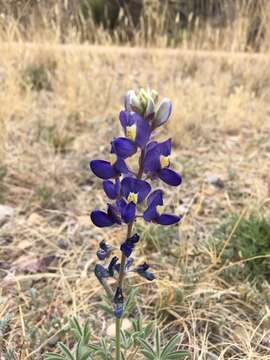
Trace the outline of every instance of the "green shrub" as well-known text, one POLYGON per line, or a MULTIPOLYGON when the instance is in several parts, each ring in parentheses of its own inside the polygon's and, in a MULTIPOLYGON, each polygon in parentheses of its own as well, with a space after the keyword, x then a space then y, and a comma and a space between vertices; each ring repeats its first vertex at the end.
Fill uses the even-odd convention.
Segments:
POLYGON ((48 91, 52 91, 51 77, 54 66, 54 65, 46 67, 45 65, 41 64, 30 64, 25 67, 25 68, 23 72, 23 80, 26 85, 30 86, 31 90, 38 91, 44 90, 48 91))
MULTIPOLYGON (((244 260, 244 272, 252 278, 258 280, 264 278, 269 280, 270 274, 270 219, 257 213, 252 213, 249 217, 242 220, 233 235, 222 256, 223 260, 227 259, 236 260, 244 260)), ((238 219, 238 216, 231 216, 226 222, 222 224, 215 234, 218 241, 219 251, 222 248, 226 239, 230 234, 238 219)))

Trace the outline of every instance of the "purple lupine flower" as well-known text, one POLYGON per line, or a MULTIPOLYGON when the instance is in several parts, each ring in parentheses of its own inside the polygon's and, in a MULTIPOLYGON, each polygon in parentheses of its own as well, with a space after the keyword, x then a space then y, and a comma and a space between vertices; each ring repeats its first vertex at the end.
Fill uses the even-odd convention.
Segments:
POLYGON ((136 233, 131 237, 127 239, 126 240, 121 246, 120 248, 122 252, 127 257, 129 257, 132 253, 133 250, 135 246, 138 242, 140 238, 138 234, 136 233))
POLYGON ((108 278, 110 276, 108 271, 104 266, 100 264, 96 264, 95 267, 94 271, 95 275, 99 281, 102 281, 103 278, 108 278))
POLYGON ((153 177, 157 176, 163 181, 169 185, 173 186, 177 186, 181 184, 182 180, 181 176, 173 170, 169 168, 170 164, 171 144, 171 138, 161 143, 156 142, 152 142, 147 145, 146 152, 144 159, 144 172, 148 174, 148 173, 153 177))
POLYGON ((120 195, 121 184, 119 178, 120 177, 117 177, 114 182, 110 180, 104 180, 103 183, 103 187, 104 191, 109 198, 113 200, 117 199, 120 195))
MULTIPOLYGON (((134 261, 134 259, 130 257, 128 257, 125 262, 125 265, 124 268, 126 274, 129 270, 134 261)), ((120 263, 117 263, 115 266, 115 269, 118 273, 120 270, 120 263)))
POLYGON ((119 209, 118 207, 114 205, 108 204, 108 206, 107 213, 99 210, 94 210, 91 214, 90 216, 92 221, 97 227, 102 227, 100 228, 111 226, 115 224, 121 224, 121 218, 120 214, 119 209))
POLYGON ((163 225, 170 225, 175 224, 180 221, 181 218, 178 216, 165 213, 164 214, 163 197, 163 191, 158 189, 151 193, 148 198, 147 201, 148 206, 146 210, 145 211, 144 210, 143 217, 145 221, 157 223, 163 225))
POLYGON ((114 275, 115 270, 116 272, 116 266, 118 262, 118 257, 116 256, 114 256, 111 260, 108 266, 108 272, 111 277, 115 276, 114 275))
POLYGON ((119 116, 120 122, 125 134, 126 138, 133 141, 135 145, 141 147, 139 148, 144 148, 148 142, 151 134, 151 128, 148 121, 142 116, 134 112, 126 111, 121 111, 119 116))
POLYGON ((124 298, 122 288, 118 287, 117 287, 113 301, 114 305, 114 313, 117 318, 121 318, 123 314, 124 310, 124 298))
POLYGON ((120 137, 113 139, 112 144, 111 142, 113 151, 116 155, 117 156, 123 159, 125 159, 135 154, 137 150, 137 146, 135 142, 132 140, 128 138, 124 137, 120 137))
POLYGON ((112 251, 112 247, 104 240, 102 240, 99 245, 99 249, 96 253, 98 259, 102 261, 109 257, 112 251))
POLYGON ((136 205, 142 203, 150 192, 152 187, 145 181, 141 180, 128 176, 123 179, 121 183, 121 192, 124 199, 117 200, 117 204, 121 211, 122 218, 125 223, 128 223, 134 220, 136 212, 136 205))
POLYGON ((112 141, 111 146, 110 161, 102 160, 92 160, 90 163, 90 168, 95 175, 100 178, 105 180, 118 177, 122 174, 128 174, 129 172, 128 168, 124 160, 127 157, 121 156, 116 154, 115 149, 113 142, 112 141))
POLYGON ((145 262, 144 263, 136 267, 134 271, 138 273, 141 276, 149 281, 153 281, 156 277, 155 277, 154 273, 153 273, 149 271, 148 270, 150 266, 145 262))

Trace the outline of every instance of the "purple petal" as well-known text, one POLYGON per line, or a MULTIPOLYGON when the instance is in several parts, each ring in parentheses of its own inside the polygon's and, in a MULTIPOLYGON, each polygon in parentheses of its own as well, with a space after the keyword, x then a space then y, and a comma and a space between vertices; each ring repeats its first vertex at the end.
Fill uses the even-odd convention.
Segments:
POLYGON ((127 138, 121 137, 119 137, 112 141, 112 148, 116 155, 123 159, 125 159, 131 156, 136 153, 137 149, 135 142, 127 138))
POLYGON ((117 174, 116 170, 114 168, 108 161, 100 160, 94 160, 90 162, 90 167, 93 173, 98 177, 102 179, 108 179, 116 176, 117 174))
POLYGON ((108 278, 109 277, 109 273, 108 273, 107 269, 106 269, 100 264, 96 264, 95 267, 94 271, 95 275, 100 281, 104 278, 108 278))
POLYGON ((108 204, 108 215, 112 220, 115 224, 116 223, 120 225, 121 223, 120 215, 118 207, 110 204, 108 204))
POLYGON ((153 221, 157 216, 158 218, 158 214, 156 209, 156 205, 152 204, 154 205, 147 206, 149 207, 144 211, 143 216, 144 220, 149 222, 153 221))
POLYGON ((119 173, 124 174, 128 174, 129 172, 129 170, 123 158, 118 157, 117 160, 113 166, 116 172, 119 173))
POLYGON ((160 160, 160 149, 159 145, 161 144, 156 144, 149 147, 144 158, 144 171, 145 173, 158 171, 161 167, 160 160))
POLYGON ((106 181, 103 181, 103 187, 104 191, 109 198, 112 199, 116 199, 117 195, 118 195, 116 191, 115 185, 112 181, 108 180, 104 180, 106 181))
POLYGON ((147 202, 148 206, 155 205, 155 206, 159 205, 163 205, 163 191, 159 189, 157 189, 151 193, 147 199, 147 202))
POLYGON ((123 222, 128 223, 134 220, 136 211, 136 205, 132 202, 130 202, 123 208, 122 213, 123 222))
POLYGON ((128 111, 121 111, 119 115, 119 118, 121 125, 123 127, 124 131, 128 125, 127 124, 128 111))
POLYGON ((181 176, 179 174, 172 170, 168 168, 162 168, 158 173, 159 178, 163 181, 169 185, 174 186, 178 186, 181 184, 182 180, 181 176))
POLYGON ((151 133, 151 128, 148 122, 143 117, 139 116, 137 116, 136 125, 137 127, 136 138, 135 140, 138 145, 142 148, 144 148, 149 140, 151 133))
POLYGON ((153 147, 154 147, 159 143, 157 141, 153 141, 149 143, 148 143, 146 147, 146 152, 150 151, 153 147))
POLYGON ((98 227, 102 227, 100 228, 111 226, 115 223, 114 222, 108 214, 102 211, 96 210, 94 210, 91 214, 91 219, 95 226, 96 225, 98 227))
POLYGON ((156 222, 159 224, 164 225, 170 225, 175 224, 180 221, 180 217, 175 215, 166 214, 162 214, 156 218, 156 222))
POLYGON ((140 203, 145 200, 146 196, 147 197, 151 190, 151 187, 149 183, 145 181, 141 180, 137 180, 136 182, 135 189, 134 193, 138 193, 138 203, 140 203))
POLYGON ((126 205, 127 204, 125 200, 121 199, 120 199, 116 201, 117 206, 120 210, 121 212, 123 209, 126 205))
POLYGON ((167 156, 169 156, 171 153, 171 139, 169 139, 161 143, 159 143, 159 147, 160 155, 167 156))
POLYGON ((136 188, 137 180, 135 178, 128 176, 123 179, 121 183, 122 186, 121 187, 122 195, 127 199, 130 192, 136 192, 136 188))

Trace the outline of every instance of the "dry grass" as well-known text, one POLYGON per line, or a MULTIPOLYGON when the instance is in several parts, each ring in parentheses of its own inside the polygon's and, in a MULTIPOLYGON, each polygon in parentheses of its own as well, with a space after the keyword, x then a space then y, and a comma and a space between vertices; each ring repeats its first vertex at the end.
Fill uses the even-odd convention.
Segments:
POLYGON ((249 212, 253 208, 262 209, 269 216, 269 133, 270 95, 269 58, 265 56, 227 55, 179 51, 127 49, 105 47, 32 45, 12 43, 1 45, 0 72, 1 81, 0 102, 0 120, 6 119, 7 132, 5 162, 7 174, 4 180, 3 201, 16 209, 16 215, 0 228, 0 247, 2 291, 0 301, 0 315, 9 312, 12 316, 11 330, 6 345, 14 344, 22 359, 40 359, 43 351, 54 347, 66 318, 75 313, 82 318, 91 317, 96 337, 106 333, 106 325, 111 322, 98 307, 102 290, 91 272, 95 259, 94 254, 99 240, 104 238, 118 245, 124 235, 122 230, 103 231, 93 228, 87 215, 93 207, 105 205, 100 183, 88 173, 88 160, 99 156, 106 157, 109 139, 120 131, 116 115, 120 109, 122 96, 128 89, 148 85, 173 100, 174 112, 170 124, 161 137, 172 136, 175 146, 174 165, 183 172, 184 184, 175 192, 167 191, 168 203, 187 215, 180 227, 163 232, 148 226, 142 228, 147 240, 138 247, 138 255, 154 264, 158 279, 153 285, 144 285, 137 303, 147 319, 157 319, 165 328, 168 333, 179 332, 183 334, 183 346, 190 349, 192 359, 232 359, 270 360, 269 304, 269 282, 262 283, 260 292, 246 279, 240 279, 235 275, 244 263, 240 261, 222 263, 220 252, 208 242, 214 228, 232 213, 249 212), (36 91, 24 74, 29 65, 46 73, 47 90, 36 91), (218 189, 207 183, 207 175, 219 175, 225 183, 224 189, 218 189), (232 280, 228 281, 226 271, 232 271, 232 280))

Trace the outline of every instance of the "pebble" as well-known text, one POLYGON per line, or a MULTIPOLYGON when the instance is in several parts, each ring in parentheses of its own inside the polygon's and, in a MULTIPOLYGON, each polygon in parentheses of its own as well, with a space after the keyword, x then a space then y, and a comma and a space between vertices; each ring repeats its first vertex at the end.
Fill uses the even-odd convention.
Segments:
POLYGON ((219 176, 215 175, 209 175, 207 178, 208 183, 218 188, 224 188, 225 185, 224 182, 219 176))
POLYGON ((7 220, 13 216, 15 211, 14 208, 10 207, 11 206, 0 205, 0 226, 4 224, 7 220))

